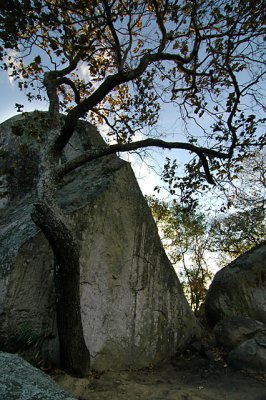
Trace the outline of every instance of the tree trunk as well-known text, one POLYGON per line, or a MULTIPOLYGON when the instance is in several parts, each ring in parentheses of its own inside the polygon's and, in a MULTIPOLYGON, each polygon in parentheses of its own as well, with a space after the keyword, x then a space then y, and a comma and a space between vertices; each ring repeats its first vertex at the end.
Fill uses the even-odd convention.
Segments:
POLYGON ((57 321, 60 346, 60 352, 62 367, 70 374, 80 377, 84 377, 88 373, 90 364, 90 355, 84 340, 83 331, 80 308, 80 277, 79 254, 79 248, 78 243, 60 210, 45 202, 40 202, 34 205, 34 209, 32 215, 33 220, 40 228, 48 240, 54 252, 55 263, 54 276, 56 292, 56 302, 57 321))

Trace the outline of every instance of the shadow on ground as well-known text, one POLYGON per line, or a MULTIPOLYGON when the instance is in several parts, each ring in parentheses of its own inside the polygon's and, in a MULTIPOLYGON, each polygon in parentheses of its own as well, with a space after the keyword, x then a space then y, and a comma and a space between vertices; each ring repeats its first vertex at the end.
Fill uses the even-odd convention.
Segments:
POLYGON ((137 371, 131 370, 119 372, 109 371, 102 373, 92 372, 88 378, 82 379, 77 379, 69 376, 59 371, 54 371, 52 377, 70 393, 80 400, 166 400, 266 400, 266 375, 248 375, 240 371, 234 371, 225 364, 222 359, 215 361, 211 361, 198 355, 190 357, 181 357, 169 364, 156 369, 152 367, 137 371))

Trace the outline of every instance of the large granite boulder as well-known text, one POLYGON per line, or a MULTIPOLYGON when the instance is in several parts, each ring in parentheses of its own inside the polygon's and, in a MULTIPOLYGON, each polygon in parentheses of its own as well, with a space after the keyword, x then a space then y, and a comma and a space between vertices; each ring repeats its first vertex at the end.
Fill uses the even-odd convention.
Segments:
POLYGON ((262 243, 242 255, 221 270, 217 272, 211 284, 207 294, 205 306, 206 316, 210 325, 213 326, 219 321, 225 318, 229 318, 235 316, 244 316, 266 323, 266 242, 262 243))
POLYGON ((47 375, 43 372, 35 368, 27 362, 17 355, 0 352, 0 399, 3 400, 76 400, 71 396, 69 395, 61 388, 47 375))
MULTIPOLYGON (((129 164, 114 155, 97 160, 67 176, 62 187, 58 192, 58 200, 71 221, 80 241, 81 297, 82 319, 85 339, 91 354, 91 366, 96 369, 138 367, 167 360, 175 353, 183 350, 200 329, 188 305, 177 277, 162 247, 154 221, 129 164)), ((53 256, 47 241, 31 220, 30 215, 35 197, 35 189, 38 176, 38 161, 46 126, 46 113, 36 113, 20 116, 7 121, 0 126, 1 150, 4 155, 2 166, 2 208, 0 212, 1 229, 0 244, 0 340, 2 348, 14 350, 21 341, 32 342, 42 350, 42 358, 58 361, 58 342, 55 313, 55 298, 53 280, 53 256)), ((90 148, 105 145, 95 128, 82 121, 63 156, 68 159, 90 148)))

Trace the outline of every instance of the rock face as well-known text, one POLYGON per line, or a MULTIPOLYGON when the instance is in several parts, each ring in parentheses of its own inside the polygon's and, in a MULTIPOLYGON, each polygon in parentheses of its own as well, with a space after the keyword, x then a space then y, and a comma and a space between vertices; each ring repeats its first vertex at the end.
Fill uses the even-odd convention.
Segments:
MULTIPOLYGON (((63 186, 58 193, 58 200, 71 221, 80 241, 81 295, 82 321, 86 343, 91 353, 91 366, 97 369, 139 367, 169 359, 175 352, 183 350, 188 343, 200 330, 184 296, 180 283, 162 247, 154 221, 129 164, 114 156, 108 156, 72 173, 66 178, 63 186)), ((53 280, 53 256, 47 241, 31 220, 30 215, 35 197, 35 189, 38 176, 39 151, 46 124, 46 114, 36 112, 25 117, 20 116, 7 121, 0 126, 1 148, 5 153, 2 175, 2 208, 0 212, 1 227, 0 248, 0 342, 3 348, 15 348, 26 330, 28 336, 36 337, 44 358, 58 360, 58 344, 55 313, 55 298, 53 280)), ((67 160, 92 147, 102 146, 104 142, 92 125, 81 122, 64 155, 67 160)))
POLYGON ((232 317, 221 320, 214 326, 214 332, 217 344, 223 347, 227 354, 227 361, 229 365, 236 369, 244 370, 250 373, 266 373, 266 324, 246 317, 238 316, 240 317, 232 317))
POLYGON ((259 373, 261 374, 266 373, 266 331, 258 333, 252 338, 242 343, 237 347, 229 353, 228 359, 228 363, 233 367, 237 369, 244 370, 253 373, 259 373))
POLYGON ((71 396, 69 395, 54 382, 51 378, 41 371, 35 368, 27 362, 17 355, 0 352, 0 396, 1 400, 76 400, 71 396))
POLYGON ((234 349, 244 342, 254 337, 257 333, 264 332, 266 333, 266 325, 261 322, 245 317, 239 316, 225 319, 220 321, 216 324, 214 328, 214 332, 217 344, 221 346, 226 350, 230 350, 234 349))
POLYGON ((235 260, 216 274, 208 292, 205 305, 206 316, 209 323, 214 328, 217 344, 222 346, 228 353, 228 362, 232 367, 250 372, 261 373, 266 373, 266 244, 265 242, 260 245, 255 247, 235 260))
POLYGON ((205 307, 207 320, 212 327, 219 321, 225 318, 229 318, 235 316, 244 316, 266 323, 266 244, 265 242, 260 245, 243 254, 223 269, 217 272, 207 294, 205 307))

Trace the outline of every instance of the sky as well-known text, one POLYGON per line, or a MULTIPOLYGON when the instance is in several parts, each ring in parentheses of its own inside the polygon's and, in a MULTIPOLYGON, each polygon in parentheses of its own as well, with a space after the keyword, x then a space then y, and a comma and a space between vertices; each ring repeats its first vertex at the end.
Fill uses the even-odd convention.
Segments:
POLYGON ((16 108, 15 107, 15 103, 21 104, 25 105, 23 111, 28 112, 32 111, 36 109, 47 109, 48 105, 43 102, 38 102, 30 103, 24 93, 17 88, 17 83, 8 78, 8 74, 4 71, 0 71, 0 123, 1 123, 8 119, 17 114, 16 108))

